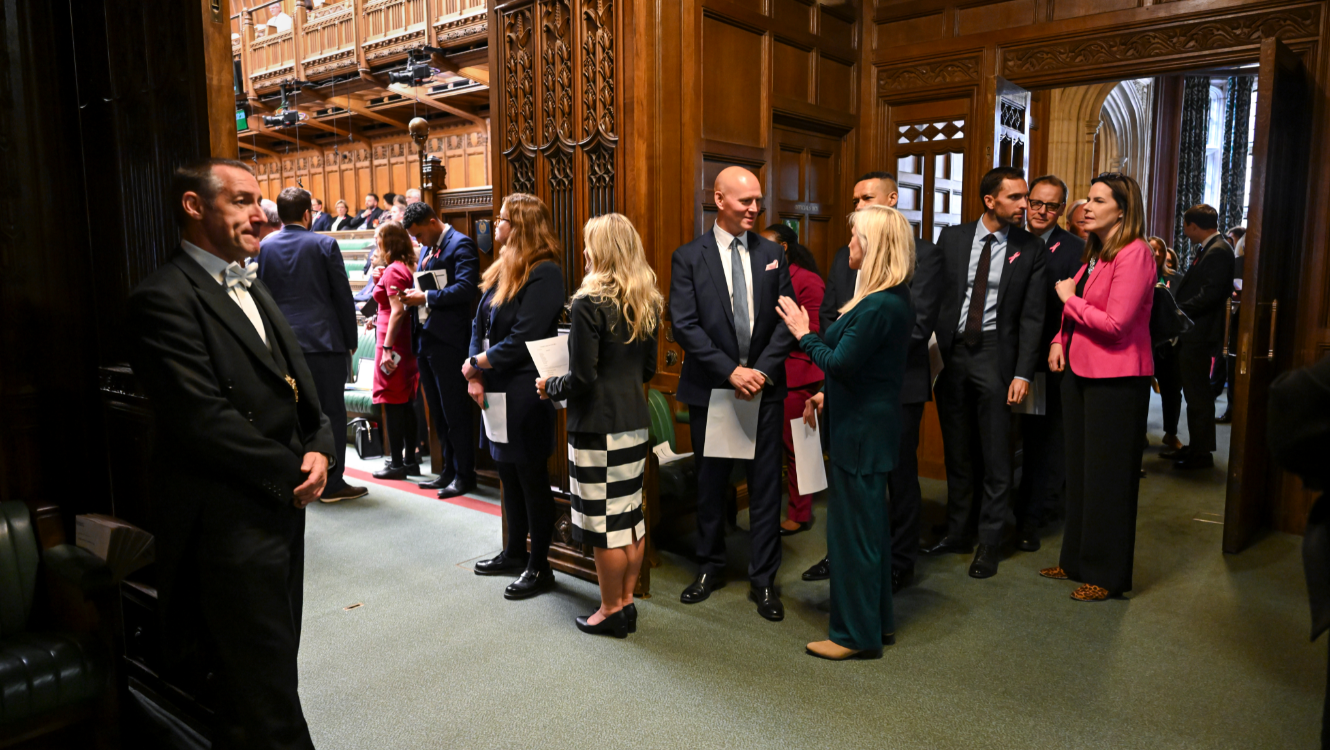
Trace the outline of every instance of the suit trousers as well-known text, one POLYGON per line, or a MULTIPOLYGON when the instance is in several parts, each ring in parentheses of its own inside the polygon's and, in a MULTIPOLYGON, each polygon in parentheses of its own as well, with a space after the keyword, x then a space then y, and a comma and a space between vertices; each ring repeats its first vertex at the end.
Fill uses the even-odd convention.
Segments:
POLYGON ((1150 392, 1150 377, 1086 378, 1067 372, 1062 388, 1066 436, 1067 515, 1059 564, 1072 580, 1100 586, 1115 594, 1131 590, 1141 461, 1143 453, 1150 392))
POLYGON ((1178 368, 1185 398, 1190 450, 1202 452, 1213 452, 1216 448, 1216 436, 1214 403, 1216 395, 1210 379, 1213 354, 1213 344, 1206 342, 1182 342, 1177 348, 1178 368))
POLYGON ((501 482, 501 495, 504 517, 507 524, 506 556, 518 559, 527 556, 526 541, 530 533, 530 554, 527 569, 536 572, 549 570, 548 555, 554 529, 555 510, 547 464, 544 460, 528 464, 505 462, 495 462, 501 482))
POLYGON ((347 424, 348 420, 345 404, 345 387, 348 377, 349 355, 342 353, 305 353, 304 357, 313 377, 322 412, 328 417, 333 432, 335 465, 329 467, 325 493, 335 492, 347 486, 344 477, 347 424))
MULTIPOLYGON (((875 650, 882 648, 882 635, 895 633, 891 575, 892 563, 892 531, 883 499, 888 483, 887 473, 861 474, 849 471, 832 462, 831 467, 832 493, 829 500, 827 540, 830 569, 830 640, 844 647, 857 650, 875 650)), ((913 546, 918 547, 917 536, 913 546)))
POLYGON ((1006 401, 1009 384, 1002 382, 999 372, 996 332, 985 332, 981 342, 971 348, 957 335, 948 361, 937 381, 935 393, 943 439, 948 489, 948 536, 964 537, 972 505, 978 496, 982 498, 978 521, 978 537, 981 544, 999 546, 1006 526, 1012 521, 1010 492, 1012 470, 1010 448, 1011 411, 1006 401), (982 492, 977 492, 976 482, 982 482, 982 492), (980 455, 971 455, 976 445, 980 455))
POLYGON ((798 478, 793 443, 793 432, 790 420, 801 418, 807 401, 818 392, 822 383, 814 383, 805 386, 789 388, 784 404, 782 425, 783 439, 786 452, 786 462, 789 500, 787 516, 789 520, 801 523, 811 521, 812 496, 798 493, 798 478))
MULTIPOLYGON (((755 456, 752 461, 745 461, 749 494, 750 543, 749 581, 755 587, 773 586, 782 553, 779 533, 780 513, 780 469, 783 453, 781 422, 784 412, 783 401, 764 394, 759 410, 755 456)), ((735 459, 709 458, 704 456, 708 405, 690 405, 690 430, 697 463, 698 501, 697 513, 698 533, 697 553, 703 573, 721 574, 726 566, 725 524, 728 496, 735 459)))
POLYGON ((419 354, 417 358, 421 383, 429 407, 431 420, 440 442, 442 453, 442 466, 432 468, 441 477, 460 480, 469 485, 475 484, 475 447, 472 431, 474 403, 467 396, 467 383, 461 372, 462 363, 466 360, 466 352, 462 349, 432 339, 432 335, 424 334, 419 354))
POLYGON ((1165 435, 1177 435, 1182 405, 1182 385, 1177 358, 1177 349, 1175 345, 1165 344, 1154 348, 1155 378, 1159 385, 1163 415, 1163 429, 1165 435))
POLYGON ((918 460, 917 453, 924 407, 923 403, 901 405, 901 437, 898 458, 894 468, 887 476, 891 538, 891 556, 892 568, 898 570, 914 569, 918 557, 921 533, 921 492, 918 475, 918 460))
POLYGON ((1021 482, 1017 492, 1015 514, 1018 525, 1034 529, 1041 527, 1049 521, 1063 501, 1066 474, 1064 445, 1065 439, 1061 387, 1064 373, 1046 372, 1046 415, 1021 415, 1024 464, 1021 482))

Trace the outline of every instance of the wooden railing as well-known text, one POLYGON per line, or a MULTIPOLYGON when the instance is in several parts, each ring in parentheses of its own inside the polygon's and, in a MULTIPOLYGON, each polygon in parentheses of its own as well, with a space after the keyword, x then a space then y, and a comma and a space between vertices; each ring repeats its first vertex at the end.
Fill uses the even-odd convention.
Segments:
POLYGON ((306 78, 339 72, 343 68, 350 69, 356 66, 356 44, 355 25, 353 16, 354 4, 348 1, 325 6, 314 11, 303 21, 301 34, 304 71, 306 78))

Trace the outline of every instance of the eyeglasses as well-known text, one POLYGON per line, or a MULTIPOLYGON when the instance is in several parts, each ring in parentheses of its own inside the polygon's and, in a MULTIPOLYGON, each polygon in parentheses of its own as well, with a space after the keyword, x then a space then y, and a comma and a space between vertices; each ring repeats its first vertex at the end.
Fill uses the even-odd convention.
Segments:
POLYGON ((1102 180, 1122 180, 1127 176, 1123 173, 1119 172, 1103 172, 1096 176, 1092 182, 1096 182, 1102 180))
POLYGON ((509 222, 509 219, 503 217, 498 215, 492 217, 492 223, 496 226, 501 222, 509 222))
POLYGON ((1055 211, 1060 210, 1065 204, 1065 202, 1058 202, 1058 203, 1029 200, 1028 204, 1031 211, 1044 211, 1042 210, 1055 211))

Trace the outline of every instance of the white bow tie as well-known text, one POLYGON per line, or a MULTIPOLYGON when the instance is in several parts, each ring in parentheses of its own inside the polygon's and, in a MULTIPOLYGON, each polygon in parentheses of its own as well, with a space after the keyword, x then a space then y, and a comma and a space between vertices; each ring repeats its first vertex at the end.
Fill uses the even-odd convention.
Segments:
POLYGON ((247 291, 257 277, 257 263, 251 263, 247 266, 242 268, 239 264, 233 262, 225 268, 225 283, 228 289, 232 289, 241 284, 247 291))

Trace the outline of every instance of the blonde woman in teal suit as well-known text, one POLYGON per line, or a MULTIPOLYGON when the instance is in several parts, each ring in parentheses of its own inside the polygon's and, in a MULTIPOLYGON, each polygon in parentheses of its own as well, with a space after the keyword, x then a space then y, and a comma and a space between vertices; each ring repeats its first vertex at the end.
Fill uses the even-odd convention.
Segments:
POLYGON ((883 646, 895 643, 891 574, 891 535, 886 502, 888 474, 897 462, 900 432, 900 393, 914 316, 907 284, 914 272, 914 240, 908 221, 895 209, 872 205, 851 215, 850 267, 860 271, 857 293, 841 310, 841 317, 820 337, 810 332, 808 312, 787 297, 780 298, 778 312, 805 352, 826 375, 824 392, 809 402, 804 418, 811 423, 814 408, 821 409, 824 395, 826 404, 824 427, 830 434, 831 490, 827 533, 831 575, 831 610, 829 640, 807 644, 808 654, 832 660, 880 658, 883 646))

